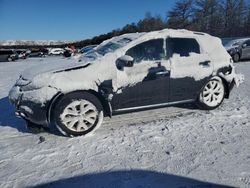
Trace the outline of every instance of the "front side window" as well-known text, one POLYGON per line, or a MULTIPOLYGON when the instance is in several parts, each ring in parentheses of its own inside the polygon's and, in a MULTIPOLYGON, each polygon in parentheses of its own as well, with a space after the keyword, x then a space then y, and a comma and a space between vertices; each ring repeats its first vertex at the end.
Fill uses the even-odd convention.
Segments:
POLYGON ((200 54, 200 47, 198 43, 195 39, 189 38, 169 38, 167 41, 169 57, 171 57, 175 54, 180 55, 182 57, 186 57, 190 56, 190 53, 195 53, 200 54))
POLYGON ((165 57, 165 53, 163 47, 164 43, 163 39, 152 39, 154 40, 150 40, 137 45, 138 46, 133 47, 126 52, 126 55, 128 55, 134 58, 134 62, 137 63, 141 62, 142 61, 149 61, 160 60, 164 58, 165 57))

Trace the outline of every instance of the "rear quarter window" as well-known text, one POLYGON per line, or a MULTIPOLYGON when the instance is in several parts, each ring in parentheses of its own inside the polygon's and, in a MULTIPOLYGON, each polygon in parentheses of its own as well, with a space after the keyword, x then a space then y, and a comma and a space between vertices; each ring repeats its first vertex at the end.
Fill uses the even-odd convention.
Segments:
POLYGON ((190 53, 193 53, 200 54, 200 48, 199 44, 196 39, 190 38, 169 38, 167 41, 168 56, 171 57, 173 57, 174 54, 180 55, 182 57, 186 57, 190 56, 190 53))

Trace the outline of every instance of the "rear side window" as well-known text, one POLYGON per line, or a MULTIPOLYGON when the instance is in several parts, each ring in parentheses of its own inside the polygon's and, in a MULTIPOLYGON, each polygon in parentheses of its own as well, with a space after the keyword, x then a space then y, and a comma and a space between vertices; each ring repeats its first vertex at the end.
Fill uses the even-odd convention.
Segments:
POLYGON ((134 58, 136 64, 142 61, 149 61, 160 60, 164 58, 165 56, 165 52, 163 46, 164 42, 163 39, 152 39, 154 40, 150 40, 137 45, 138 46, 133 47, 126 52, 126 55, 128 55, 134 58))
POLYGON ((172 57, 174 53, 175 54, 180 55, 182 57, 186 57, 190 56, 190 53, 195 53, 200 54, 200 47, 198 43, 195 39, 189 38, 169 38, 167 43, 168 47, 167 46, 168 52, 169 57, 172 57))

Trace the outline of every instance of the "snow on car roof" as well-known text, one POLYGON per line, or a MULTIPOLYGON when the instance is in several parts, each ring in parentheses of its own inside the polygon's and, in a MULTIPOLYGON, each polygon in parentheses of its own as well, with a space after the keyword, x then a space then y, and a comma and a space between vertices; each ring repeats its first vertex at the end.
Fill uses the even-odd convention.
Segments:
POLYGON ((115 43, 123 44, 125 43, 129 43, 127 42, 132 41, 139 38, 145 34, 146 33, 128 33, 130 34, 125 34, 111 38, 111 39, 106 40, 99 45, 100 46, 98 47, 103 46, 110 42, 115 43))
POLYGON ((102 46, 110 42, 117 43, 122 43, 125 39, 129 40, 134 41, 132 40, 140 39, 151 38, 151 36, 155 36, 159 37, 164 36, 169 36, 167 35, 174 37, 186 37, 190 36, 197 37, 205 36, 209 36, 208 34, 200 32, 196 32, 183 29, 176 30, 172 29, 164 29, 164 30, 148 32, 134 33, 125 34, 118 36, 112 38, 107 40, 100 44, 100 46, 102 46))

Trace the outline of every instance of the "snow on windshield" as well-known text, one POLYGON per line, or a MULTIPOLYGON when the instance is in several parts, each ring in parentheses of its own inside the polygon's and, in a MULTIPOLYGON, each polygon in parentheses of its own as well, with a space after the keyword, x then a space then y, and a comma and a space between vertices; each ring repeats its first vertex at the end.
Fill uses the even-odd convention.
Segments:
POLYGON ((112 38, 112 39, 105 41, 98 47, 97 46, 96 52, 101 55, 103 56, 107 54, 108 53, 116 51, 116 50, 125 46, 132 41, 137 39, 143 35, 145 33, 135 33, 131 34, 125 34, 121 36, 112 38))
POLYGON ((98 50, 96 50, 98 54, 100 54, 104 56, 106 54, 110 52, 113 52, 123 46, 118 43, 109 42, 109 43, 99 48, 96 49, 98 50))

